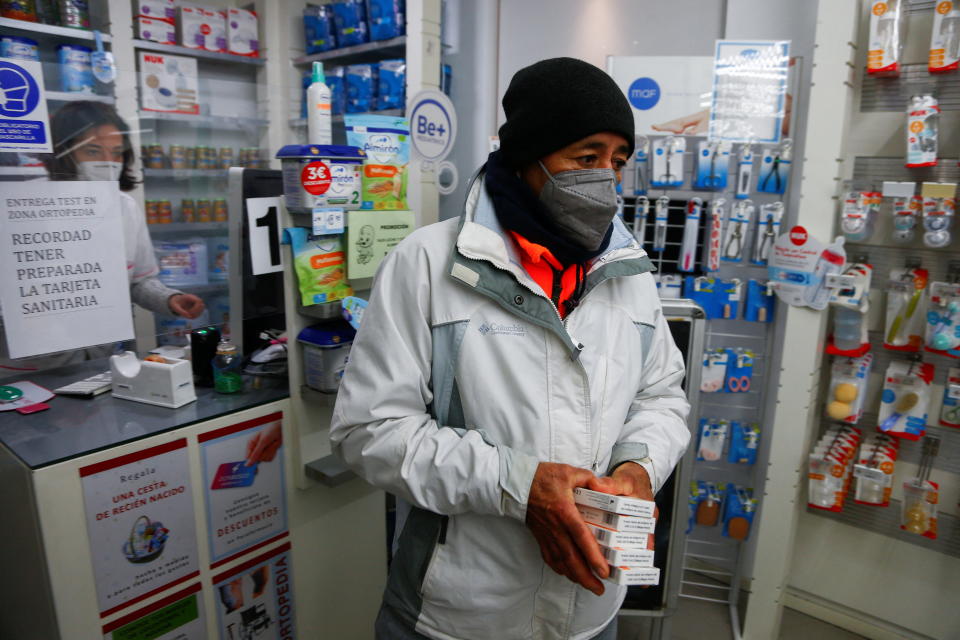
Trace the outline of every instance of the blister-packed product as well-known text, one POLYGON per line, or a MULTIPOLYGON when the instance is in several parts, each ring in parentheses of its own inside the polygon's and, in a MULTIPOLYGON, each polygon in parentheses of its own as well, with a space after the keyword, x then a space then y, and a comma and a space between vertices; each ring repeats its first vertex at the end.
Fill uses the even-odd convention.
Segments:
POLYGON ((887 285, 887 305, 884 338, 884 347, 892 350, 914 352, 921 350, 924 338, 924 292, 928 283, 928 270, 916 267, 890 270, 890 279, 887 285))
POLYGON ((724 447, 730 425, 727 421, 714 419, 702 418, 700 422, 700 429, 697 454, 697 461, 717 461, 722 459, 724 447))
POLYGON ((732 483, 727 483, 723 514, 723 526, 722 535, 739 540, 746 540, 749 535, 757 505, 757 500, 752 497, 752 490, 738 486, 732 483))
POLYGON ((878 419, 878 430, 884 433, 909 440, 918 440, 925 435, 934 369, 934 365, 930 363, 901 361, 894 360, 890 362, 886 372, 878 419))
POLYGON ((872 75, 893 76, 899 75, 901 69, 903 48, 906 32, 904 21, 906 0, 871 0, 866 4, 870 12, 869 23, 869 36, 867 60, 867 72, 872 75))
POLYGON ((898 456, 899 440, 886 435, 873 433, 867 436, 860 448, 859 454, 853 470, 856 486, 854 497, 855 503, 873 506, 889 506, 896 460, 898 456))
POLYGON ((929 287, 930 295, 926 316, 925 350, 931 352, 954 357, 960 357, 960 283, 948 282, 932 282, 929 287))
POLYGON ((363 166, 363 183, 362 208, 381 210, 407 210, 407 176, 410 153, 409 124, 405 118, 388 116, 366 115, 346 115, 345 120, 348 143, 365 151, 366 160, 363 166))
POLYGON ((955 368, 951 367, 948 371, 948 375, 944 387, 943 397, 939 422, 941 426, 960 428, 960 368, 955 368))
POLYGON ((928 61, 928 69, 930 73, 944 73, 957 70, 960 59, 960 9, 955 1, 945 0, 939 0, 935 4, 934 17, 928 61))
POLYGON ((769 323, 773 321, 776 299, 776 297, 769 283, 754 280, 750 280, 747 285, 744 319, 748 321, 755 322, 769 323))
POLYGON ((828 417, 834 420, 850 424, 857 424, 862 416, 867 383, 874 358, 873 354, 867 353, 860 357, 854 358, 836 358, 831 366, 830 385, 828 389, 825 411, 828 417))
POLYGON ((759 425, 754 423, 742 423, 735 421, 731 423, 730 436, 730 443, 727 460, 732 463, 751 465, 755 464, 759 445, 761 429, 759 425))

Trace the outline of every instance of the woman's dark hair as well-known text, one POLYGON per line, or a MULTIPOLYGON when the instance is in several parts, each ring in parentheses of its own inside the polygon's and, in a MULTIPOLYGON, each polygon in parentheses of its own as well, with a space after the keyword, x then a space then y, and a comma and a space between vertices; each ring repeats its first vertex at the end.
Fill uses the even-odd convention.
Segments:
POLYGON ((113 125, 120 131, 123 142, 123 165, 119 180, 121 191, 131 191, 138 182, 134 170, 135 155, 130 140, 128 125, 117 113, 113 107, 107 104, 93 101, 75 101, 62 106, 52 117, 51 125, 54 153, 48 155, 43 159, 51 180, 77 180, 77 167, 72 155, 75 147, 82 143, 92 130, 103 125, 113 125))

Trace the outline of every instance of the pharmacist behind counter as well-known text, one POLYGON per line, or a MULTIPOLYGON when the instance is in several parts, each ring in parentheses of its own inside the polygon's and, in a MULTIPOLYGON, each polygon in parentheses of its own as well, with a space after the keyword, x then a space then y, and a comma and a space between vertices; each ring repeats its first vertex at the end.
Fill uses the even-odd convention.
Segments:
MULTIPOLYGON (((122 222, 131 298, 133 302, 150 311, 176 315, 191 319, 198 318, 205 308, 204 302, 197 296, 167 287, 157 277, 159 270, 143 213, 128 192, 135 187, 134 152, 129 137, 129 127, 110 105, 91 101, 76 101, 63 106, 51 119, 51 131, 55 151, 43 158, 51 180, 84 180, 119 181, 122 222)), ((109 348, 91 348, 20 359, 10 359, 5 335, 0 344, 0 379, 45 369, 49 369, 110 354, 109 348)))

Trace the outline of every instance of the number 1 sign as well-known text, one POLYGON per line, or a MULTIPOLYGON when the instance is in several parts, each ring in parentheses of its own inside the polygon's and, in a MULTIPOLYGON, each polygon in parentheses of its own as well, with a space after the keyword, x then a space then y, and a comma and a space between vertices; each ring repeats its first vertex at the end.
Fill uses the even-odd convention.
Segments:
POLYGON ((281 204, 279 197, 268 197, 266 198, 250 198, 246 200, 248 228, 252 271, 253 275, 259 275, 282 271, 282 264, 280 250, 280 243, 281 239, 279 213, 281 204))

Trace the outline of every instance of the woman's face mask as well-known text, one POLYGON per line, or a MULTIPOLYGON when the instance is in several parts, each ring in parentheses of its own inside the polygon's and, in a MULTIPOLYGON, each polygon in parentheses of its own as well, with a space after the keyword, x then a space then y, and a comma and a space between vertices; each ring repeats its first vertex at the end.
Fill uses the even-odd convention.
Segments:
POLYGON ((77 174, 79 179, 90 181, 115 181, 119 180, 123 166, 121 162, 97 160, 95 161, 85 161, 77 163, 77 174))
POLYGON ((591 252, 599 249, 618 207, 616 189, 617 177, 614 169, 585 169, 565 171, 552 176, 541 161, 540 166, 549 180, 543 185, 539 198, 550 214, 551 221, 566 238, 591 252))

